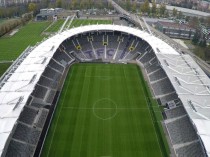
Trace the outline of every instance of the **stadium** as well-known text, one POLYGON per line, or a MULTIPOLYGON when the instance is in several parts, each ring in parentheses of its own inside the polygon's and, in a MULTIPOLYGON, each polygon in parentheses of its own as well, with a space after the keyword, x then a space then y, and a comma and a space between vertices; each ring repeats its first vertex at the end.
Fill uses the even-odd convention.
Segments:
POLYGON ((177 157, 199 157, 210 156, 210 131, 209 110, 210 81, 208 77, 190 55, 179 52, 157 37, 139 29, 125 26, 100 24, 77 27, 60 32, 25 50, 1 78, 0 91, 0 156, 64 156, 83 157, 88 156, 113 157, 118 156, 122 157, 153 156, 170 156, 170 151, 174 151, 177 157))

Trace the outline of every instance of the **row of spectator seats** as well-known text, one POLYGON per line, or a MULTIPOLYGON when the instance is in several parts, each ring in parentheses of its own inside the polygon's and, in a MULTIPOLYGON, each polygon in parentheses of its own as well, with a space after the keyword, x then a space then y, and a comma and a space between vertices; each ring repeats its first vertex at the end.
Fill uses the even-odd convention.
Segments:
POLYGON ((164 105, 168 102, 174 100, 178 100, 178 94, 177 96, 176 92, 169 94, 164 96, 160 98, 161 104, 164 105))
POLYGON ((47 67, 43 73, 43 77, 44 76, 56 82, 59 80, 60 80, 61 76, 61 73, 57 72, 58 71, 51 69, 53 68, 47 67))
POLYGON ((161 67, 160 69, 154 72, 149 75, 150 82, 157 81, 161 79, 168 77, 167 76, 165 72, 161 67))
POLYGON ((69 55, 65 52, 63 51, 65 50, 59 49, 58 49, 54 55, 53 58, 54 59, 57 61, 62 65, 64 66, 62 67, 66 67, 66 65, 71 63, 74 59, 69 55))
POLYGON ((51 105, 57 90, 59 82, 67 64, 75 60, 63 52, 57 51, 51 60, 43 73, 34 90, 30 96, 20 115, 16 124, 13 129, 13 133, 11 135, 11 140, 9 141, 5 156, 11 157, 16 156, 27 157, 34 156, 35 151, 39 140, 50 110, 51 105))
POLYGON ((20 121, 29 125, 32 125, 33 124, 35 119, 39 112, 39 110, 34 108, 25 106, 19 117, 19 121, 20 121))
POLYGON ((12 139, 9 144, 7 150, 7 151, 5 155, 7 157, 32 157, 34 153, 35 149, 35 147, 30 145, 26 143, 19 142, 13 139, 12 139))
MULTIPOLYGON (((199 139, 198 138, 198 137, 195 130, 192 125, 192 124, 187 116, 186 117, 187 114, 182 104, 180 103, 179 102, 178 97, 169 79, 168 79, 166 74, 159 64, 158 60, 153 58, 153 54, 147 52, 147 54, 142 54, 143 57, 140 57, 139 61, 144 65, 147 73, 150 80, 150 82, 156 82, 151 84, 151 86, 153 90, 155 95, 160 97, 161 104, 165 105, 168 102, 174 100, 174 101, 177 106, 176 108, 170 109, 165 110, 165 114, 167 119, 169 119, 170 120, 166 121, 166 126, 171 139, 172 144, 174 145, 183 144, 187 142, 191 142, 199 139)), ((179 157, 203 157, 205 156, 203 152, 201 144, 198 142, 185 146, 175 150, 178 156, 179 157)))
POLYGON ((186 115, 186 112, 183 106, 179 105, 181 106, 178 106, 172 109, 169 109, 165 110, 166 115, 168 119, 172 118, 176 118, 181 116, 186 115))
POLYGON ((160 69, 161 69, 160 64, 157 58, 156 57, 154 58, 149 62, 147 62, 144 66, 146 70, 147 74, 153 73, 154 72, 160 69))
POLYGON ((54 90, 49 90, 48 94, 45 100, 45 102, 50 103, 51 104, 53 100, 56 93, 56 91, 54 90))
POLYGON ((194 142, 189 145, 176 149, 176 153, 178 156, 179 157, 205 157, 204 152, 203 154, 203 149, 200 142, 198 141, 196 142, 194 142))
POLYGON ((146 64, 147 63, 155 57, 155 55, 152 49, 153 48, 147 48, 149 49, 145 50, 145 52, 143 52, 141 56, 138 60, 143 64, 146 64))
POLYGON ((85 35, 79 35, 76 37, 71 38, 65 41, 63 44, 64 47, 67 52, 73 52, 74 56, 80 60, 82 61, 86 59, 92 60, 93 59, 105 59, 104 57, 106 56, 106 60, 113 60, 113 59, 115 52, 117 52, 115 60, 119 60, 125 58, 123 57, 127 56, 126 59, 132 59, 138 56, 139 53, 138 53, 141 49, 145 42, 133 36, 129 36, 129 35, 110 32, 108 33, 100 33, 85 35), (98 48, 99 49, 105 49, 106 46, 106 50, 113 50, 108 52, 107 55, 103 54, 103 51, 97 53, 98 48), (131 52, 130 47, 134 48, 131 52))
POLYGON ((60 62, 60 64, 58 63, 53 59, 51 59, 48 66, 49 66, 58 71, 62 73, 63 73, 64 69, 63 64, 62 66, 60 62))
POLYGON ((48 115, 49 110, 45 109, 42 109, 40 112, 39 118, 38 119, 36 123, 36 126, 40 128, 43 128, 48 115))
POLYGON ((43 76, 41 76, 40 80, 38 82, 39 86, 40 85, 54 89, 56 89, 58 82, 55 81, 43 76))
POLYGON ((158 96, 163 95, 174 92, 174 89, 169 79, 167 78, 165 79, 164 79, 154 83, 151 85, 153 89, 155 95, 158 96))
POLYGON ((36 145, 39 139, 41 132, 41 131, 36 128, 32 127, 30 127, 26 125, 19 123, 18 122, 13 135, 12 138, 28 143, 34 145, 36 145))
POLYGON ((176 120, 168 122, 168 124, 166 121, 166 126, 168 130, 169 134, 171 138, 171 141, 173 145, 175 144, 179 144, 193 141, 198 139, 198 137, 192 125, 192 124, 187 116, 183 116, 185 117, 177 118, 176 120))
POLYGON ((41 99, 44 99, 47 93, 48 89, 45 87, 38 85, 36 85, 35 89, 32 94, 33 96, 41 99))

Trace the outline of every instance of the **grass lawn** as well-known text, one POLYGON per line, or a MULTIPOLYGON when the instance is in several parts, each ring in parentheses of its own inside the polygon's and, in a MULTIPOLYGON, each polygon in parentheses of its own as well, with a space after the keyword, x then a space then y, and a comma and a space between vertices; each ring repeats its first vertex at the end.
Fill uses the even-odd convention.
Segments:
MULTIPOLYGON (((76 64, 71 67, 70 72, 69 72, 50 128, 46 139, 42 153, 43 157, 61 156, 82 157, 155 157, 168 156, 164 144, 160 142, 160 132, 157 131, 155 123, 162 118, 154 118, 151 109, 153 105, 150 101, 148 92, 142 75, 137 65, 131 64, 76 64)), ((155 113, 159 111, 156 105, 155 113)))
MULTIPOLYGON (((3 37, 0 38, 0 61, 4 60, 8 60, 9 61, 14 60, 30 45, 32 46, 36 44, 37 42, 42 40, 45 36, 40 34, 49 26, 50 22, 30 22, 25 26, 21 27, 19 31, 13 36, 11 37, 7 36, 3 37)), ((84 20, 77 19, 73 21, 71 27, 77 27, 81 25, 95 24, 100 23, 108 24, 112 22, 111 21, 105 20, 90 20, 92 19, 84 20)), ((50 28, 45 31, 47 32, 57 32, 63 24, 64 22, 64 20, 59 20, 54 24, 50 27, 50 28)), ((67 24, 68 26, 68 21, 67 24)))
POLYGON ((7 36, 3 37, 0 38, 0 61, 3 60, 10 60, 8 61, 15 60, 29 45, 33 45, 44 38, 45 37, 41 35, 42 31, 51 23, 47 22, 31 22, 27 24, 27 25, 20 28, 19 32, 17 32, 14 36, 10 37, 7 36))
POLYGON ((71 28, 74 27, 78 27, 82 25, 82 26, 86 25, 90 25, 89 24, 91 25, 98 24, 112 24, 112 21, 110 20, 100 20, 86 19, 76 19, 72 22, 71 27, 71 28))
MULTIPOLYGON (((75 19, 71 24, 70 28, 82 26, 92 24, 90 25, 97 24, 110 24, 112 23, 111 20, 102 20, 86 19, 75 19)), ((51 27, 50 27, 44 32, 56 32, 60 29, 63 24, 64 24, 65 20, 58 20, 58 21, 54 23, 51 27)), ((70 20, 66 23, 65 28, 67 28, 68 27, 70 20)))
POLYGON ((5 73, 3 72, 7 72, 6 71, 12 63, 0 63, 0 77, 5 73))
POLYGON ((57 21, 52 25, 52 26, 48 28, 45 32, 57 32, 64 23, 66 21, 62 19, 57 21))

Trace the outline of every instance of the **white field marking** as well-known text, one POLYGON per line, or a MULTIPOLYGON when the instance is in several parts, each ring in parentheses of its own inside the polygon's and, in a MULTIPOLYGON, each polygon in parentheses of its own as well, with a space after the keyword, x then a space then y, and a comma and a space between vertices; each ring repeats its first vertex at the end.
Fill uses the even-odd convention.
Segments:
MULTIPOLYGON (((118 109, 117 105, 114 101, 109 98, 102 98, 98 100, 93 104, 93 108, 92 108, 94 116, 102 120, 108 120, 112 119, 117 115, 117 111, 118 109), (107 100, 111 102, 112 102, 112 105, 113 103, 115 107, 110 109, 114 109, 115 111, 115 112, 112 116, 105 118, 99 116, 101 115, 98 115, 95 113, 95 107, 98 102, 102 101, 103 100, 107 100)), ((96 110, 99 109, 98 107, 97 109, 96 107, 96 110)), ((103 108, 101 108, 100 109, 102 109, 103 109, 103 108)), ((105 109, 106 109, 105 107, 104 110, 105 109)))
MULTIPOLYGON (((49 148, 47 153, 47 157, 49 156, 49 154, 51 147, 54 136, 57 126, 58 121, 60 117, 60 112, 61 114, 63 103, 64 105, 64 99, 63 101, 61 105, 61 109, 60 109, 58 117, 56 122, 55 127, 53 131, 53 135, 51 139, 49 148)), ((74 68, 72 68, 72 71, 69 80, 68 78, 69 81, 64 95, 64 98, 66 97, 66 94, 68 90, 69 85, 71 81, 70 80, 71 79, 74 68)))
MULTIPOLYGON (((156 136, 156 139, 158 143, 159 149, 160 150, 162 157, 165 157, 163 155, 161 147, 160 147, 160 144, 158 139, 158 137, 155 129, 154 122, 151 115, 151 112, 149 108, 150 108, 147 102, 146 97, 143 89, 142 86, 140 84, 141 89, 144 95, 144 99, 145 99, 147 105, 150 113, 149 116, 150 115, 150 117, 152 121, 153 127, 154 128, 154 131, 156 136)), ((141 79, 140 76, 139 76, 139 80, 141 82, 141 79)), ((139 75, 139 74, 138 74, 139 75)))
MULTIPOLYGON (((96 109, 100 110, 104 110, 115 109, 115 108, 97 108, 89 107, 91 108, 86 107, 88 108, 78 107, 62 107, 62 109, 68 109, 83 110, 93 110, 91 109, 98 110, 96 109)), ((150 110, 147 108, 124 108, 120 107, 122 108, 117 108, 119 110, 150 110)))
POLYGON ((112 76, 84 76, 88 78, 89 77, 94 78, 98 78, 104 80, 109 80, 113 78, 112 76))
POLYGON ((124 76, 126 79, 126 76, 124 66, 123 67, 124 76))

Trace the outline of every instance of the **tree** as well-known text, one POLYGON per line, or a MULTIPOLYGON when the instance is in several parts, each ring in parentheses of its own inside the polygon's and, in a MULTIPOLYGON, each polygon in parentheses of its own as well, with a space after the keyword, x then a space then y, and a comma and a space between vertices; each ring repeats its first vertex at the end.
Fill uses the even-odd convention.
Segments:
POLYGON ((56 7, 61 8, 62 6, 62 1, 60 0, 56 0, 56 7))
POLYGON ((185 17, 185 21, 189 22, 190 18, 191 17, 187 16, 185 17))
POLYGON ((162 17, 165 13, 166 9, 166 5, 165 4, 161 4, 160 7, 160 15, 162 15, 162 17))
POLYGON ((77 0, 72 0, 71 4, 71 8, 74 9, 78 8, 77 7, 77 3, 78 5, 77 0))
POLYGON ((136 12, 137 7, 136 6, 136 1, 132 3, 132 11, 135 12, 136 12))
POLYGON ((199 46, 202 47, 206 47, 207 46, 205 38, 203 41, 202 39, 199 43, 199 46))
POLYGON ((103 9, 101 8, 103 8, 103 4, 102 0, 97 0, 97 8, 103 9))
POLYGON ((199 19, 196 17, 192 17, 189 22, 189 24, 192 28, 197 29, 199 29, 199 19))
POLYGON ((151 9, 153 14, 155 15, 156 13, 157 6, 154 0, 152 2, 152 9, 151 9))
POLYGON ((35 3, 29 3, 28 8, 29 11, 34 12, 35 11, 37 7, 35 3))
POLYGON ((205 53, 204 51, 205 55, 205 58, 208 59, 210 58, 210 45, 208 45, 205 49, 205 53))
POLYGON ((177 15, 177 9, 173 8, 173 16, 176 17, 177 15))
POLYGON ((86 9, 87 3, 86 5, 86 0, 81 0, 80 3, 80 9, 86 9))
POLYGON ((165 16, 168 17, 169 17, 169 13, 167 9, 165 12, 165 16))
POLYGON ((126 0, 126 9, 129 10, 131 9, 131 4, 130 0, 126 0))
MULTIPOLYGON (((88 0, 88 5, 87 3, 88 8, 89 8, 93 7, 94 3, 93 0, 88 0)), ((78 0, 76 0, 76 1, 77 1, 78 0)))
POLYGON ((210 26, 210 18, 209 16, 206 20, 207 25, 210 26))
POLYGON ((196 31, 193 37, 192 42, 194 45, 198 45, 197 44, 199 41, 200 36, 198 31, 196 31))
POLYGON ((144 13, 148 13, 149 15, 150 11, 149 2, 150 1, 146 0, 145 1, 141 7, 141 11, 144 13))
POLYGON ((113 7, 111 3, 112 2, 108 2, 108 9, 113 9, 113 7))
POLYGON ((178 16, 179 19, 181 19, 183 15, 181 11, 179 11, 178 16))

